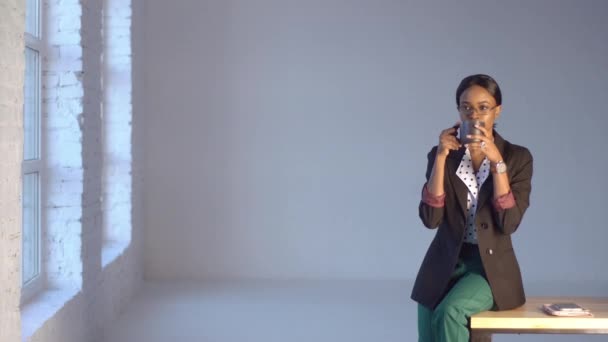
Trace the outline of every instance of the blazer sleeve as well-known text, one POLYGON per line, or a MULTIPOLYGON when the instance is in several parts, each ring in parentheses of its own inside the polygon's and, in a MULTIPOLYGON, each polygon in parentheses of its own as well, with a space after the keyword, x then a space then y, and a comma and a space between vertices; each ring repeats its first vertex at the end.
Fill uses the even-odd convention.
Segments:
MULTIPOLYGON (((437 228, 441 223, 443 221, 445 206, 439 207, 434 207, 428 204, 421 200, 419 206, 419 215, 425 227, 432 229, 437 228)), ((426 181, 428 182, 435 160, 437 148, 436 146, 427 154, 426 181)), ((422 187, 426 186, 426 184, 422 187)), ((422 199, 422 193, 421 196, 422 199)))
POLYGON ((533 158, 529 150, 523 147, 519 147, 521 150, 515 151, 513 160, 509 166, 509 172, 512 174, 510 183, 511 191, 515 199, 515 206, 503 210, 493 209, 493 214, 499 230, 504 234, 512 234, 517 230, 529 205, 531 189, 531 182, 533 171, 533 158))

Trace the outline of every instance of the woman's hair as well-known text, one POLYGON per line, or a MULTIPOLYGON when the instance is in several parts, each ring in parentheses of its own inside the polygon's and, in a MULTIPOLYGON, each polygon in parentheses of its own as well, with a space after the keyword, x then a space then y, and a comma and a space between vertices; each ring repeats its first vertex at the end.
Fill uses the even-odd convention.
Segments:
POLYGON ((491 77, 487 75, 483 74, 476 74, 464 78, 461 82, 457 89, 456 94, 456 102, 458 107, 460 104, 460 97, 465 90, 473 86, 479 86, 483 88, 491 94, 494 98, 496 102, 496 105, 501 105, 502 101, 502 96, 500 88, 495 80, 491 77))

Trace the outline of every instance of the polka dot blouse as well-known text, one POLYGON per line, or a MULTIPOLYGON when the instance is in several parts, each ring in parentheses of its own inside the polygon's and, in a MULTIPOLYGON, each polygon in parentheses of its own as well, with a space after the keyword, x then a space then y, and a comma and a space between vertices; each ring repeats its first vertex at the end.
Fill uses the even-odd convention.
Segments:
POLYGON ((467 196, 467 220, 465 232, 464 241, 470 243, 477 244, 477 229, 475 226, 475 219, 478 203, 478 195, 483 184, 490 174, 490 162, 485 157, 477 173, 474 172, 473 164, 469 150, 467 149, 456 172, 458 177, 460 178, 467 187, 468 191, 467 196))

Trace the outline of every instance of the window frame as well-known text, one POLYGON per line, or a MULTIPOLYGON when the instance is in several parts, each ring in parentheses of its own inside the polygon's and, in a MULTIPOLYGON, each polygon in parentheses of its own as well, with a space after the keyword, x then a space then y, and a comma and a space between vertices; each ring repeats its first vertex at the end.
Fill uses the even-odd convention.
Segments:
MULTIPOLYGON (((38 159, 25 160, 25 146, 26 140, 24 131, 24 142, 21 178, 22 176, 22 199, 21 206, 23 214, 24 204, 23 197, 25 194, 23 191, 23 181, 26 174, 34 173, 38 173, 37 214, 37 249, 37 275, 27 282, 24 281, 23 271, 24 261, 24 240, 22 236, 22 249, 21 266, 22 271, 21 282, 22 286, 21 297, 21 304, 23 305, 45 289, 47 283, 44 260, 45 250, 45 224, 46 220, 45 209, 45 191, 46 171, 44 143, 46 138, 46 127, 43 112, 43 100, 44 96, 42 83, 43 79, 43 72, 42 68, 46 53, 43 13, 43 0, 26 0, 27 3, 34 1, 36 2, 37 30, 34 34, 27 32, 27 27, 24 34, 25 42, 25 47, 38 52, 36 82, 35 88, 37 94, 37 98, 35 102, 37 119, 37 143, 38 159)), ((22 233, 25 233, 24 223, 22 218, 22 233)), ((25 123, 25 102, 24 104, 23 118, 25 123)), ((25 89, 26 76, 24 77, 24 93, 25 89)), ((29 9, 29 3, 25 5, 29 9)), ((25 58, 25 48, 24 50, 24 60, 25 58)))

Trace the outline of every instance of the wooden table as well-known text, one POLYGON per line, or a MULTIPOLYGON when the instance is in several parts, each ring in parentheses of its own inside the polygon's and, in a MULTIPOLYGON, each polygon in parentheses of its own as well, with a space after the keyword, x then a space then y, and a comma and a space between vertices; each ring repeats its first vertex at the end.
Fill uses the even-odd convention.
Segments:
POLYGON ((477 314, 470 318, 471 342, 491 342, 491 336, 496 333, 509 334, 608 334, 608 297, 603 298, 583 297, 528 297, 525 305, 516 309, 505 311, 488 311, 477 314), (548 315, 541 310, 542 303, 574 302, 588 309, 593 313, 594 317, 558 317, 548 315))

